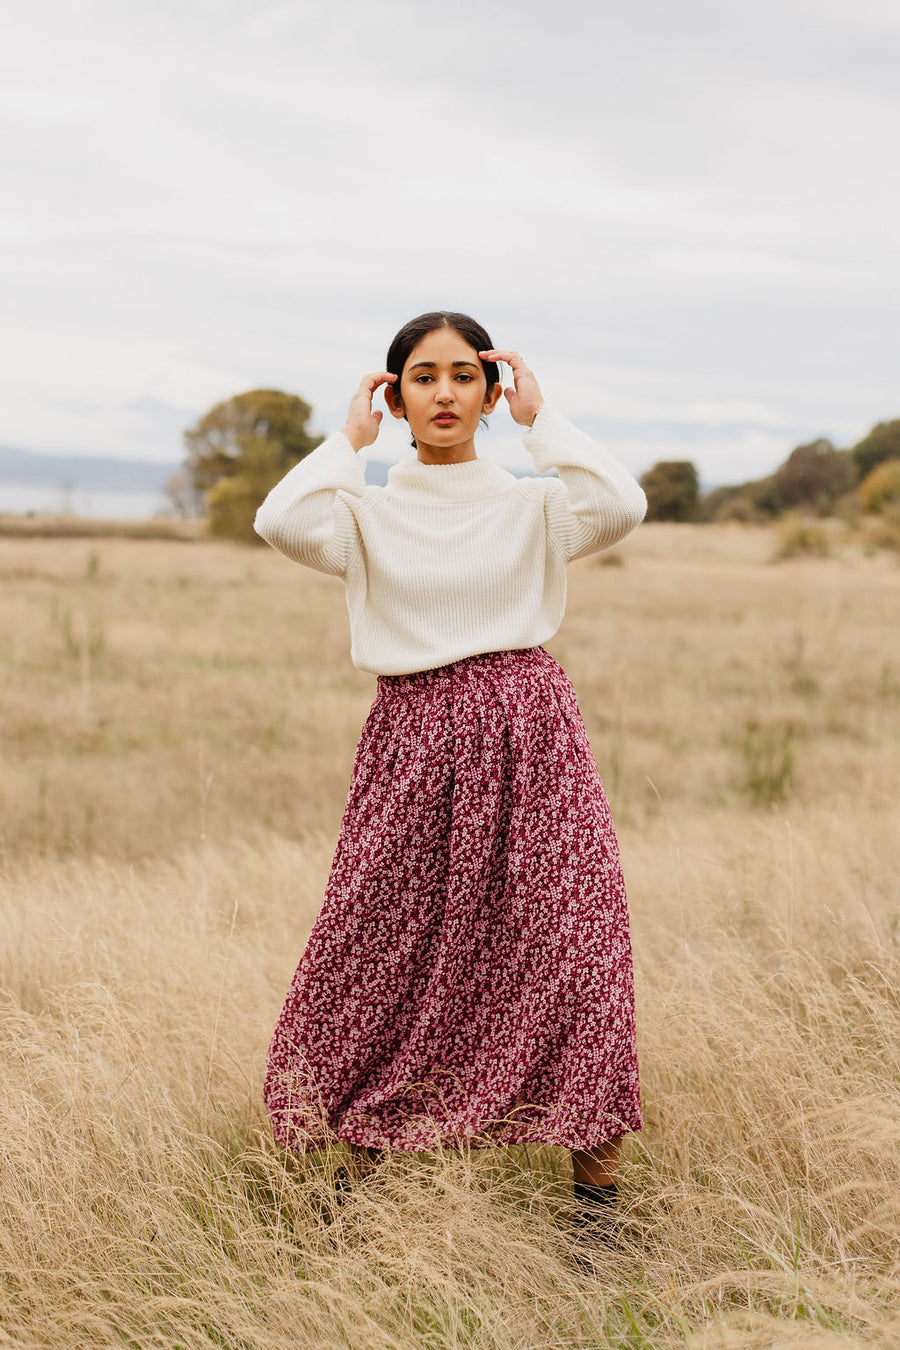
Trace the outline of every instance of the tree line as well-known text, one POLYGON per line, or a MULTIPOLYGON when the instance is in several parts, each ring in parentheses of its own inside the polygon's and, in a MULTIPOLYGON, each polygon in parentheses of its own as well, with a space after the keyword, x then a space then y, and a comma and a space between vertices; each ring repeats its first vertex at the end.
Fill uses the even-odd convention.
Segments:
MULTIPOLYGON (((648 499, 647 520, 686 522, 737 521, 762 522, 794 510, 821 516, 842 513, 900 511, 900 421, 879 422, 856 446, 839 450, 825 437, 796 447, 773 473, 762 478, 701 493, 696 466, 690 461, 659 461, 640 478, 648 499)), ((179 515, 207 517, 209 532, 216 537, 257 541, 252 524, 258 507, 272 486, 324 439, 308 430, 312 409, 301 397, 280 391, 261 389, 247 392, 218 403, 185 432, 186 457, 184 467, 167 485, 167 491, 179 515)))
POLYGON ((660 461, 640 479, 648 498, 648 519, 671 521, 766 521, 793 510, 821 516, 862 511, 877 513, 900 506, 900 419, 877 424, 859 443, 849 449, 838 449, 825 437, 796 447, 772 474, 734 486, 720 486, 702 495, 695 465, 689 461, 660 461))

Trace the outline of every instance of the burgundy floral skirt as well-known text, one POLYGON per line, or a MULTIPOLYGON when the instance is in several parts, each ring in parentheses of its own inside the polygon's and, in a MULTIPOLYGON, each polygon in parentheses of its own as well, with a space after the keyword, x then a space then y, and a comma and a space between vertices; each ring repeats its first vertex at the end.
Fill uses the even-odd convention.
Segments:
POLYGON ((380 1149, 426 1151, 441 1146, 544 1142, 583 1150, 642 1126, 635 1035, 632 959, 626 899, 613 823, 572 684, 558 662, 541 646, 480 654, 408 675, 382 676, 358 743, 351 782, 324 900, 291 985, 269 1049, 264 1095, 277 1141, 300 1153, 339 1140, 380 1149))

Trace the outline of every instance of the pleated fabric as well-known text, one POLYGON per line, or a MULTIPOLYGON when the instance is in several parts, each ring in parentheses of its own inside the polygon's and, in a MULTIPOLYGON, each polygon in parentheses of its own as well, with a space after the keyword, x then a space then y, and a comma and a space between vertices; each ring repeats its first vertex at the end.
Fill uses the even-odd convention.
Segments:
POLYGON ((362 730, 324 900, 290 987, 269 1048, 264 1093, 276 1140, 299 1153, 339 1140, 381 1149, 413 1151, 534 1141, 585 1149, 642 1126, 635 1034, 633 975, 627 904, 614 825, 573 687, 559 663, 541 646, 474 655, 428 671, 378 677, 377 693, 362 730))

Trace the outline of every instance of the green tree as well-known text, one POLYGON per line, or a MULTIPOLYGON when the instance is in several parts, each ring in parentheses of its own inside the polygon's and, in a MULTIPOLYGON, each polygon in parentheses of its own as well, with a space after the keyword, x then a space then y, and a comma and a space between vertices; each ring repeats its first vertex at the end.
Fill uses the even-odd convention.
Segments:
POLYGON ((311 406, 297 396, 274 390, 253 390, 217 404, 184 434, 187 453, 185 470, 194 496, 204 503, 209 515, 210 531, 218 536, 256 541, 252 523, 257 508, 272 486, 292 467, 320 444, 323 438, 310 433, 307 424, 311 415, 311 406))
POLYGON ((241 440, 240 471, 229 476, 223 476, 207 491, 205 499, 209 533, 214 536, 257 543, 262 542, 253 527, 256 511, 270 489, 283 475, 281 468, 282 460, 279 445, 262 437, 246 437, 241 440))
POLYGON ((837 450, 828 439, 820 438, 813 442, 796 447, 774 475, 774 489, 781 507, 789 509, 806 506, 825 511, 840 497, 851 490, 856 484, 858 472, 855 460, 848 452, 837 450))
POLYGON ((642 476, 640 481, 648 500, 647 520, 687 522, 696 519, 699 496, 699 483, 696 468, 691 461, 660 461, 642 476))
POLYGON ((775 475, 773 474, 758 480, 751 481, 744 485, 744 490, 757 517, 773 517, 779 515, 782 509, 782 505, 776 485, 775 475))
POLYGON ((900 419, 879 423, 852 449, 853 458, 856 462, 860 479, 864 478, 879 464, 886 460, 900 459, 900 419))

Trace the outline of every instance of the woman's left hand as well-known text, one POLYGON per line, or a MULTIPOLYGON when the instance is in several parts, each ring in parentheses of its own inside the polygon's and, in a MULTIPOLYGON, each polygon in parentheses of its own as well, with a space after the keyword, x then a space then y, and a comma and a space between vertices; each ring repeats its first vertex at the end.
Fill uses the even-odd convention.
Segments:
POLYGON ((514 389, 504 388, 504 395, 509 404, 511 414, 515 422, 524 426, 531 426, 544 400, 534 374, 525 364, 520 354, 516 352, 491 349, 478 352, 479 358, 483 361, 503 361, 511 367, 514 383, 514 389))

